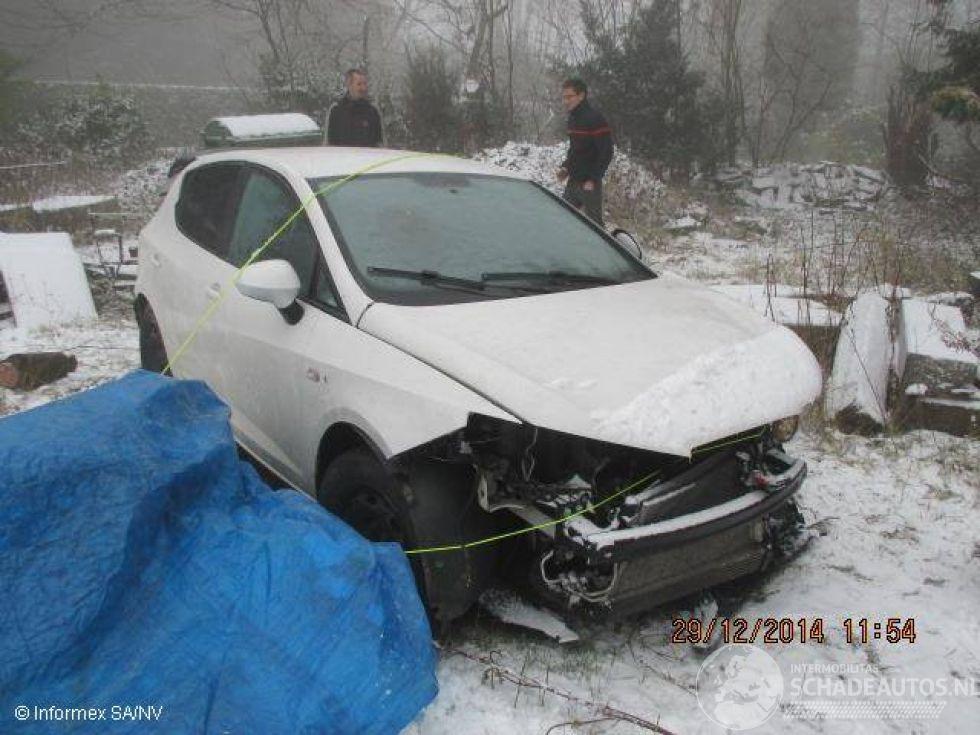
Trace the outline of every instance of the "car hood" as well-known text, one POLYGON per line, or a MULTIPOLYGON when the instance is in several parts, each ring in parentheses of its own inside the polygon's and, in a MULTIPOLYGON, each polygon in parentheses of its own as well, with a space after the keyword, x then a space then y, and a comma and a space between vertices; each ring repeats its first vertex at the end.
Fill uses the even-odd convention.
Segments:
POLYGON ((422 307, 374 303, 363 315, 358 327, 440 370, 527 422, 540 427, 664 453, 687 456, 698 446, 799 412, 821 392, 821 373, 814 356, 797 336, 721 294, 676 276, 666 275, 648 281, 500 300, 422 307))

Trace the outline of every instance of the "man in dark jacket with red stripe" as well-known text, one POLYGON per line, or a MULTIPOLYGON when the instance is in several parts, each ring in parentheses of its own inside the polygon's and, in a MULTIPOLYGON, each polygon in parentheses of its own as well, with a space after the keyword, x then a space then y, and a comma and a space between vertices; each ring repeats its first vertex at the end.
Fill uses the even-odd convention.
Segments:
POLYGON ((568 112, 567 130, 569 138, 569 151, 558 172, 559 181, 567 181, 563 197, 575 207, 581 209, 598 224, 603 225, 602 208, 602 179, 613 156, 613 144, 611 130, 603 115, 588 103, 586 85, 581 79, 574 78, 564 81, 562 87, 562 102, 568 112))
POLYGON ((327 114, 326 129, 326 143, 330 145, 368 147, 377 147, 382 143, 383 137, 381 119, 377 109, 368 99, 368 80, 366 72, 358 67, 347 71, 345 76, 346 94, 332 106, 327 114))

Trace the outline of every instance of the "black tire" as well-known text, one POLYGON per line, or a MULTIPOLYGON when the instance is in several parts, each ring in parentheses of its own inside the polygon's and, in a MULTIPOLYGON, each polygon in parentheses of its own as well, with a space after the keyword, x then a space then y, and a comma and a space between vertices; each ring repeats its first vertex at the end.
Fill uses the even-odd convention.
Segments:
POLYGON ((139 340, 141 367, 146 370, 153 372, 171 375, 170 371, 165 369, 169 362, 159 326, 151 307, 145 301, 137 302, 136 314, 139 331, 139 340))
MULTIPOLYGON (((483 511, 476 502, 473 469, 466 466, 418 460, 403 477, 390 474, 367 448, 356 448, 343 453, 327 466, 318 488, 318 499, 323 506, 371 541, 396 541, 406 550, 448 546, 487 537, 496 531, 496 519, 483 511)), ((418 587, 431 621, 439 627, 460 616, 473 604, 495 575, 498 551, 492 544, 471 549, 409 555, 418 587)))

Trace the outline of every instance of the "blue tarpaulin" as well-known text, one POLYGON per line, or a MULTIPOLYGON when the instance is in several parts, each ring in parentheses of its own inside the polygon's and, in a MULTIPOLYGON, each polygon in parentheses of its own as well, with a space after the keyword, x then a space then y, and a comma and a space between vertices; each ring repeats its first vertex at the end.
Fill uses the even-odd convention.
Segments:
POLYGON ((228 410, 202 383, 172 380, 140 370, 106 385, 0 422, 0 732, 331 733, 398 733, 436 695, 435 658, 429 629, 405 555, 396 545, 369 543, 300 492, 268 489, 251 466, 239 460, 228 424, 228 410))

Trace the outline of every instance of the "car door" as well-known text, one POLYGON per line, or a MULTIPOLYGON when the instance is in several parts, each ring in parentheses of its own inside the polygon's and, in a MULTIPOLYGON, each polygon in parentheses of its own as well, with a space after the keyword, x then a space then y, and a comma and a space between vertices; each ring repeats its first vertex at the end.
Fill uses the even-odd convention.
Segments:
POLYGON ((172 362, 175 376, 205 380, 216 392, 218 388, 213 371, 216 346, 213 325, 201 319, 217 296, 227 272, 226 257, 229 231, 237 202, 243 170, 241 164, 223 162, 201 166, 186 173, 182 180, 179 197, 175 205, 173 222, 148 241, 147 267, 153 269, 151 303, 167 339, 168 356, 172 362))
POLYGON ((258 249, 262 250, 254 260, 284 259, 292 265, 302 283, 299 299, 305 313, 299 323, 290 325, 273 305, 248 298, 233 288, 213 318, 221 350, 221 364, 214 366, 218 391, 231 404, 234 433, 247 450, 295 485, 309 489, 312 470, 305 454, 322 417, 337 400, 331 393, 331 376, 350 339, 363 339, 349 323, 332 282, 314 232, 304 212, 266 246, 266 242, 302 204, 286 181, 275 173, 250 164, 243 179, 240 200, 230 232, 226 264, 230 276, 258 249))

